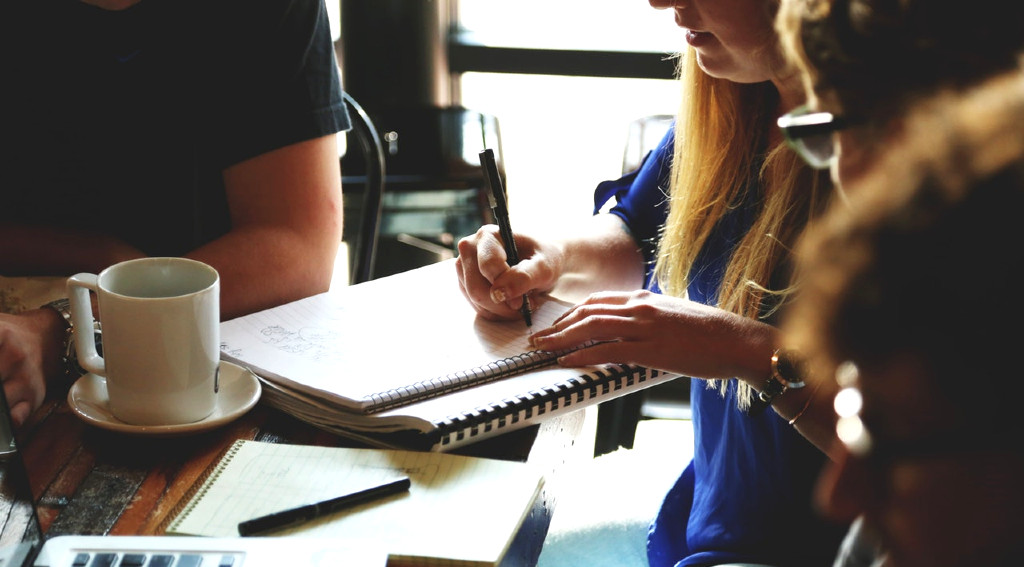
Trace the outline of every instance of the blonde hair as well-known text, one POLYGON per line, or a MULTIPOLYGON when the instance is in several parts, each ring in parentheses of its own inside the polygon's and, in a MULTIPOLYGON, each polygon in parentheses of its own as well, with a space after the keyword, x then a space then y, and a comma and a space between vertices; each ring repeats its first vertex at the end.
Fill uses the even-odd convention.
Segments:
MULTIPOLYGON (((727 265, 716 301, 719 308, 748 317, 763 319, 770 317, 791 291, 787 267, 792 246, 808 219, 822 207, 823 177, 805 166, 797 155, 781 142, 772 145, 769 140, 778 106, 778 94, 772 83, 741 84, 711 77, 699 69, 693 49, 681 57, 680 75, 684 88, 683 103, 677 122, 668 218, 661 237, 655 271, 659 286, 666 294, 684 298, 697 257, 715 226, 733 208, 741 206, 755 173, 761 191, 751 197, 757 200, 753 223, 736 246, 727 265)), ((740 409, 748 408, 754 390, 744 382, 739 382, 738 401, 740 409)), ((728 381, 711 379, 708 384, 725 394, 728 381)))

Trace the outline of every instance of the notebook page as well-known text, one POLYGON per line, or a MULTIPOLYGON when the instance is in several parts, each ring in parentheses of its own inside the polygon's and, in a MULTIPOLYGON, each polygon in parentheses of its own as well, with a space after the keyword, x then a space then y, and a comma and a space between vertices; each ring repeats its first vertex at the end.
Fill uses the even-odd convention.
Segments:
MULTIPOLYGON (((356 408, 365 406, 371 395, 480 366, 529 351, 529 330, 521 320, 498 322, 478 318, 459 290, 453 263, 443 262, 396 275, 322 294, 226 322, 221 325, 222 354, 225 359, 253 369, 257 374, 314 395, 329 394, 338 398, 334 401, 356 408)), ((538 299, 533 317, 535 330, 548 326, 570 305, 550 298, 538 299)))
POLYGON ((323 447, 240 441, 235 451, 224 458, 224 469, 211 475, 192 501, 167 528, 167 533, 222 537, 237 536, 237 524, 243 520, 340 495, 407 475, 412 483, 409 492, 395 495, 322 518, 305 525, 269 534, 327 537, 337 541, 380 547, 391 555, 453 559, 490 564, 499 560, 539 492, 544 480, 528 464, 435 453, 404 451, 323 447))

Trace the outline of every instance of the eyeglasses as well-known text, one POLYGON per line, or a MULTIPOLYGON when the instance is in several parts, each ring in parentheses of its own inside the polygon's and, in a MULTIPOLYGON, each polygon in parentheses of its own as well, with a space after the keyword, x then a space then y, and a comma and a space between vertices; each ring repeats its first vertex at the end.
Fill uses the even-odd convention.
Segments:
POLYGON ((812 112, 807 106, 801 106, 777 119, 777 123, 789 145, 812 167, 816 169, 825 169, 829 168, 835 156, 832 134, 851 126, 853 122, 842 116, 838 116, 828 112, 812 112))

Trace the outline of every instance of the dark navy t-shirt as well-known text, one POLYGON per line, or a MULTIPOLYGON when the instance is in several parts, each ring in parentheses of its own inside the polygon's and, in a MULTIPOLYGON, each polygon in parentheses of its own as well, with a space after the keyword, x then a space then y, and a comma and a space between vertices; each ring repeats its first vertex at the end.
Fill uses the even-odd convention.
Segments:
POLYGON ((0 101, 0 139, 7 150, 0 154, 0 222, 91 230, 120 238, 149 255, 181 255, 228 232, 230 225, 222 175, 225 168, 274 149, 348 129, 350 122, 343 103, 327 17, 322 0, 144 0, 124 11, 107 11, 72 0, 34 0, 5 7, 0 30, 0 66, 5 76, 0 101))

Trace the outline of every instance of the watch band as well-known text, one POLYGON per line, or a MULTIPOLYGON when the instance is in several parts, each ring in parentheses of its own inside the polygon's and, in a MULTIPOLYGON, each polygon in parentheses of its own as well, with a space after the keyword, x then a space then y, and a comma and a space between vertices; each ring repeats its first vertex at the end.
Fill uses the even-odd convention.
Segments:
POLYGON ((805 386, 803 363, 801 358, 797 352, 791 349, 777 349, 773 354, 771 360, 771 372, 760 392, 755 395, 748 411, 748 415, 759 415, 772 403, 774 399, 783 394, 789 389, 799 389, 805 386))
POLYGON ((66 298, 61 298, 45 304, 41 307, 53 309, 60 315, 65 323, 65 330, 61 352, 61 362, 64 378, 70 381, 77 366, 77 359, 74 344, 73 325, 70 312, 70 301, 66 298))
MULTIPOLYGON (((71 316, 70 300, 66 298, 61 298, 45 304, 41 307, 53 309, 60 315, 66 324, 64 339, 61 351, 61 362, 63 370, 63 377, 68 385, 87 372, 78 364, 74 338, 74 327, 71 316)), ((94 336, 98 346, 101 340, 101 333, 98 321, 94 323, 94 336)))

